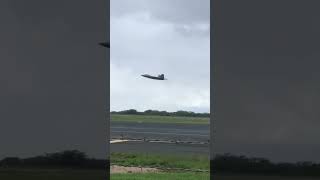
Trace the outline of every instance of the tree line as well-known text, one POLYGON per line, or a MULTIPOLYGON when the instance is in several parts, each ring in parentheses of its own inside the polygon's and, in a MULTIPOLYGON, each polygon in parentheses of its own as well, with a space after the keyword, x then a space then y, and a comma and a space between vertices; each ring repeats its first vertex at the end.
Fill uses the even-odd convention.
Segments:
POLYGON ((107 166, 108 161, 107 160, 103 160, 88 158, 88 156, 84 153, 77 150, 69 150, 60 152, 52 153, 48 153, 44 155, 37 156, 29 158, 8 157, 1 160, 0 163, 0 167, 5 168, 9 168, 32 167, 51 167, 49 168, 64 167, 80 168, 91 169, 89 168, 98 169, 105 169, 107 166))
POLYGON ((148 110, 141 112, 138 111, 134 109, 128 109, 130 110, 118 111, 112 111, 111 114, 115 114, 132 115, 150 115, 167 116, 175 116, 192 117, 210 117, 210 114, 208 113, 197 113, 190 111, 182 111, 182 110, 174 112, 161 111, 155 110, 148 110))
MULTIPOLYGON (((221 155, 216 155, 214 159, 211 162, 211 170, 213 173, 240 174, 255 174, 272 175, 313 176, 320 176, 320 163, 308 162, 284 163, 274 163, 264 158, 251 158, 244 156, 237 156, 229 154, 223 154, 221 155)), ((85 153, 75 150, 71 150, 69 151, 65 151, 54 153, 45 154, 45 155, 22 159, 17 157, 9 157, 5 158, 0 161, 0 168, 33 167, 51 167, 61 167, 84 168, 101 168, 106 169, 109 162, 106 160, 88 158, 88 157, 85 153)))
POLYGON ((277 175, 308 176, 320 176, 320 164, 308 161, 304 162, 288 163, 285 162, 277 163, 272 162, 267 159, 263 158, 249 158, 245 156, 237 156, 229 154, 224 154, 222 155, 217 155, 212 162, 211 167, 212 171, 218 173, 251 174, 277 175))

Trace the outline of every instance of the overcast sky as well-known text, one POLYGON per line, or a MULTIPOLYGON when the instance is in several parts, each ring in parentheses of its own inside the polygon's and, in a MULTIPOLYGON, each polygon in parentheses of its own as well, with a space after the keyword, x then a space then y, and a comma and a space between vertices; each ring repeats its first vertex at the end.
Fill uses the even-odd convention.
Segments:
POLYGON ((275 161, 315 161, 320 162, 320 133, 319 129, 320 125, 320 82, 320 22, 319 1, 287 0, 267 0, 263 1, 249 0, 225 0, 214 3, 214 39, 215 93, 215 104, 214 108, 216 119, 214 123, 216 131, 214 135, 215 142, 213 148, 215 153, 229 152, 236 154, 244 154, 252 156, 265 157, 275 161))
POLYGON ((1 144, 0 159, 10 156, 27 157, 58 151, 76 149, 86 153, 91 157, 106 158, 106 141, 107 129, 105 117, 105 104, 106 60, 108 55, 106 49, 98 46, 98 42, 105 41, 108 33, 106 12, 108 8, 106 1, 97 0, 93 1, 81 0, 59 0, 53 1, 31 0, 27 1, 15 0, 2 0, 0 4, 0 19, 3 25, 0 29, 0 115, 1 122, 0 129, 0 140, 1 144))
POLYGON ((111 0, 110 35, 111 40, 110 63, 110 72, 111 76, 110 81, 110 103, 112 111, 124 110, 133 108, 142 111, 149 109, 163 110, 167 111, 188 110, 198 112, 209 112, 210 108, 210 9, 209 0, 197 1, 193 0, 111 0), (157 81, 141 77, 141 74, 159 75, 163 73, 168 81, 157 81))

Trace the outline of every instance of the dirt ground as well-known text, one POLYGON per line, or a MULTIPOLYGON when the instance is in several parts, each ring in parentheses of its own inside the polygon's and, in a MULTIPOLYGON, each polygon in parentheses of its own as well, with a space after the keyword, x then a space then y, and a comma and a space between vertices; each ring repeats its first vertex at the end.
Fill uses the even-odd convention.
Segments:
POLYGON ((160 172, 160 170, 156 168, 152 168, 138 167, 126 167, 122 166, 112 165, 111 168, 111 174, 118 173, 149 173, 160 172))

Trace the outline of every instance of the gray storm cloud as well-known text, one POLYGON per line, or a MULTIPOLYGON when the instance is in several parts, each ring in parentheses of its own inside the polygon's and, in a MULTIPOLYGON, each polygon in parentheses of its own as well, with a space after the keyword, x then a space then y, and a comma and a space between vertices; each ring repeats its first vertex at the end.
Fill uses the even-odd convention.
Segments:
POLYGON ((210 62, 210 38, 209 33, 210 31, 208 1, 204 1, 194 6, 194 1, 136 1, 132 7, 130 1, 111 1, 111 42, 112 46, 111 51, 111 110, 121 110, 131 108, 140 110, 155 109, 171 111, 184 110, 191 110, 195 111, 208 112, 210 107, 210 70, 209 66, 210 62), (163 73, 170 80, 166 81, 153 81, 139 76, 146 73, 157 75, 163 73), (169 17, 177 17, 177 19, 172 19, 169 17))
POLYGON ((172 22, 178 24, 191 24, 201 22, 208 23, 210 20, 210 0, 203 0, 199 1, 193 0, 155 0, 151 1, 147 0, 138 0, 134 1, 126 0, 111 0, 111 10, 112 16, 121 16, 125 15, 132 14, 143 11, 145 12, 149 12, 153 18, 160 20, 172 22))
POLYGON ((316 107, 319 107, 320 97, 319 93, 320 65, 319 60, 320 56, 319 49, 319 35, 320 27, 317 21, 320 15, 315 1, 302 2, 298 1, 262 1, 258 2, 253 0, 237 1, 229 0, 214 4, 213 12, 215 17, 214 62, 216 68, 215 79, 215 110, 216 114, 215 129, 215 142, 213 146, 215 153, 228 152, 269 158, 276 161, 320 161, 320 157, 316 152, 320 149, 319 140, 320 114, 316 107))
POLYGON ((10 156, 27 157, 41 155, 52 152, 76 149, 96 158, 106 158, 107 144, 106 140, 107 132, 107 123, 105 119, 106 91, 105 87, 106 77, 106 66, 107 52, 96 44, 106 39, 107 32, 105 12, 108 8, 105 1, 85 1, 80 0, 72 1, 50 1, 32 0, 28 1, 6 0, 0 2, 0 19, 3 23, 0 32, 1 45, 0 52, 0 117, 1 121, 0 130, 0 140, 1 144, 0 159, 10 156))

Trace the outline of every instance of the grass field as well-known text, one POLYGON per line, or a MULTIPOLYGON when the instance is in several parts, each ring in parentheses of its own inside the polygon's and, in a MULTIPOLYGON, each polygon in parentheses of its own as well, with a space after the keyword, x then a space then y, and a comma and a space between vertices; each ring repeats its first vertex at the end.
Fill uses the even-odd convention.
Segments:
MULTIPOLYGON (((210 177, 209 173, 159 173, 155 173, 153 174, 115 174, 111 175, 111 180, 208 180, 211 178, 210 177)), ((316 180, 320 178, 318 177, 313 177, 315 178, 309 177, 297 177, 275 176, 266 176, 244 175, 216 175, 215 174, 214 179, 219 180, 316 180)))
MULTIPOLYGON (((140 174, 136 173, 138 174, 113 174, 110 176, 112 180, 155 180, 153 179, 160 180, 209 180, 210 178, 210 174, 208 173, 158 173, 140 174)), ((221 180, 317 180, 320 178, 318 177, 303 177, 283 176, 279 176, 257 175, 213 175, 214 179, 221 180)))
POLYGON ((202 170, 209 170, 210 168, 210 162, 208 158, 209 157, 197 155, 198 156, 185 156, 169 155, 147 154, 138 154, 116 153, 111 153, 111 163, 114 164, 124 166, 138 166, 147 167, 170 168, 176 168, 202 170))
POLYGON ((148 173, 144 174, 112 174, 111 176, 111 180, 209 180, 210 178, 210 177, 209 173, 148 173))
MULTIPOLYGON (((45 169, 24 169, 6 170, 0 169, 0 179, 3 180, 105 180, 106 172, 102 170, 67 170, 45 169)), ((150 174, 111 174, 111 180, 209 180, 209 173, 154 173, 150 174)), ((318 177, 297 177, 275 176, 239 175, 215 175, 214 178, 218 180, 315 180, 320 178, 318 177)))
POLYGON ((189 117, 169 116, 158 116, 138 115, 125 115, 115 114, 111 114, 111 121, 120 122, 131 122, 150 123, 165 123, 184 124, 209 124, 209 118, 195 117, 189 117))
POLYGON ((302 177, 284 176, 280 176, 256 175, 213 175, 214 179, 221 180, 315 180, 320 178, 318 177, 302 177))
POLYGON ((42 169, 38 168, 28 169, 24 168, 22 169, 0 169, 0 179, 3 180, 79 180, 98 179, 105 180, 106 175, 106 171, 102 170, 77 170, 55 169, 42 169))

